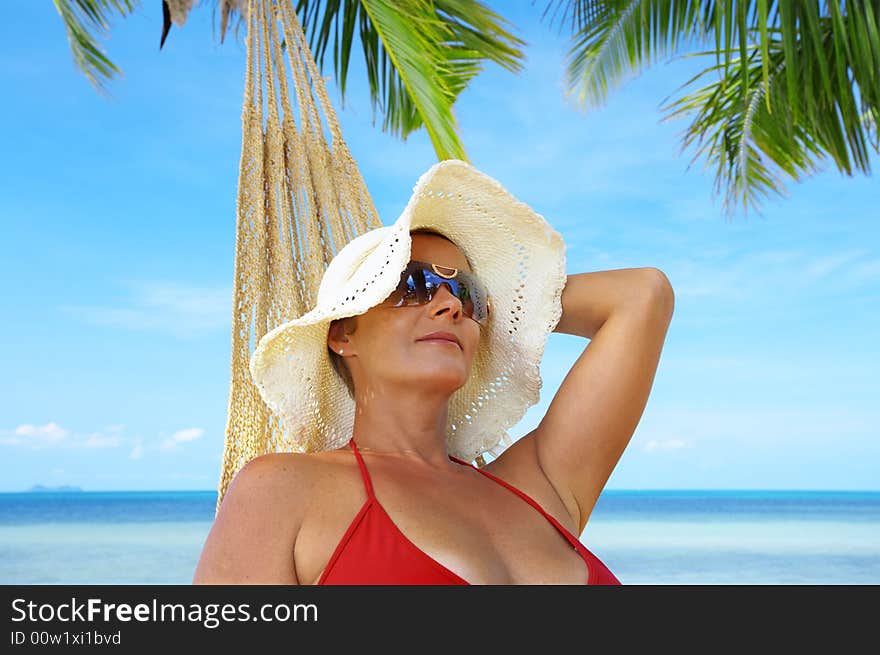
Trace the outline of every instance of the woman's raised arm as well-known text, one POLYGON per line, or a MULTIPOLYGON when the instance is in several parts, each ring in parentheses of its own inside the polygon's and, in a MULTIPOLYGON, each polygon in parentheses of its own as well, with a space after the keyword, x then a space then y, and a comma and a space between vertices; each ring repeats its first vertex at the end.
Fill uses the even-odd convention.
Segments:
POLYGON ((590 338, 590 342, 564 379, 539 426, 527 436, 535 441, 532 450, 540 467, 572 514, 582 532, 595 503, 633 434, 647 402, 674 307, 674 292, 663 271, 648 267, 589 272, 569 276, 562 295, 563 315, 554 331, 590 338))

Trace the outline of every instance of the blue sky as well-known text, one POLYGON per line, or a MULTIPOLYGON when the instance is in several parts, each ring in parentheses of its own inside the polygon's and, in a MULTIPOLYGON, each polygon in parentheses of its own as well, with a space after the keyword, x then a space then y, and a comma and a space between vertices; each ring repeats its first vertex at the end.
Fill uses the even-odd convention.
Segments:
MULTIPOLYGON (((235 214, 244 64, 244 43, 212 38, 210 3, 193 13, 183 29, 174 28, 160 53, 161 3, 147 3, 128 20, 117 20, 104 46, 125 74, 108 85, 112 98, 102 98, 73 66, 62 25, 51 3, 27 3, 5 16, 0 81, 7 94, 0 108, 4 157, 0 158, 0 205, 4 317, 0 326, 0 491, 17 491, 35 484, 75 484, 87 489, 215 489, 220 469, 228 398, 235 214)), ((787 184, 788 198, 767 200, 762 213, 726 219, 713 192, 713 174, 699 161, 687 170, 693 151, 679 152, 687 119, 663 123, 662 102, 706 63, 695 59, 655 64, 614 91, 604 108, 577 112, 562 94, 563 57, 568 43, 539 16, 543 4, 494 2, 528 43, 525 70, 517 76, 490 65, 461 96, 455 108, 470 160, 547 218, 566 240, 568 273, 652 265, 666 272, 676 292, 676 307, 650 399, 632 440, 608 483, 608 489, 878 489, 880 480, 880 352, 876 337, 880 306, 880 233, 876 179, 839 174, 830 162, 816 177, 787 184)), ((361 59, 354 57, 344 112, 334 83, 329 86, 346 138, 385 225, 397 219, 418 176, 437 159, 423 130, 403 142, 373 126, 361 59)), ((588 342, 570 335, 550 334, 542 364, 542 398, 509 433, 515 439, 538 425, 562 379, 588 342)))

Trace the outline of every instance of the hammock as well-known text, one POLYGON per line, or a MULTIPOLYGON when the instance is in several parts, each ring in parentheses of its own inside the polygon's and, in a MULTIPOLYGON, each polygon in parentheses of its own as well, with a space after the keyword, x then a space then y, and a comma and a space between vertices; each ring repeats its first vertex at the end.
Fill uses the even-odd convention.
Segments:
POLYGON ((244 102, 242 114, 242 143, 238 187, 233 302, 231 378, 225 439, 216 509, 220 507, 228 485, 243 465, 253 458, 269 452, 301 452, 309 447, 295 447, 282 425, 264 403, 251 379, 248 366, 251 353, 263 335, 278 325, 306 313, 314 304, 323 273, 337 251, 356 236, 382 225, 358 169, 342 137, 337 119, 291 0, 248 0, 245 14, 248 26, 244 102), (292 80, 293 99, 298 109, 298 123, 294 117, 288 80, 292 80), (285 52, 290 66, 290 76, 285 67, 285 52), (330 132, 328 140, 321 114, 330 132))

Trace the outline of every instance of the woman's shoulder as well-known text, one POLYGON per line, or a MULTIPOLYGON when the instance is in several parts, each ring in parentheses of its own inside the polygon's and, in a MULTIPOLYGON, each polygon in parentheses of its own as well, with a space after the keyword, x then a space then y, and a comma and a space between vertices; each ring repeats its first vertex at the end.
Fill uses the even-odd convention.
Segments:
POLYGON ((263 489, 267 491, 274 490, 290 498, 290 492, 298 490, 304 492, 345 461, 345 449, 338 450, 309 453, 285 452, 273 452, 262 454, 251 459, 242 467, 234 477, 229 487, 230 491, 233 486, 263 489))
POLYGON ((296 575, 290 555, 312 502, 323 495, 328 480, 332 480, 332 463, 341 457, 320 453, 268 453, 250 459, 237 473, 229 484, 203 548, 193 580, 195 584, 297 584, 296 575))
POLYGON ((236 494, 243 511, 262 516, 265 522, 280 525, 295 541, 304 525, 311 525, 316 518, 323 520, 328 502, 338 503, 338 498, 357 497, 356 487, 362 485, 352 450, 344 449, 307 453, 279 452, 267 453, 254 458, 243 467, 231 484, 226 494, 236 494))

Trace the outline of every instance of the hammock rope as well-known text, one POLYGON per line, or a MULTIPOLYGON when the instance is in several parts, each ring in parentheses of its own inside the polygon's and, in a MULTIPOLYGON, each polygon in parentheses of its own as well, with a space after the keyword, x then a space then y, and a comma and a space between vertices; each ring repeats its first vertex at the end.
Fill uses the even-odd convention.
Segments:
POLYGON ((233 291, 231 375, 224 446, 215 512, 219 509, 228 486, 240 468, 256 456, 271 452, 295 452, 312 447, 295 448, 283 425, 265 405, 249 375, 250 354, 263 335, 280 324, 306 313, 314 304, 322 275, 337 251, 356 236, 382 225, 356 164, 343 138, 336 115, 291 0, 248 0, 246 15, 248 23, 241 152, 236 210, 236 236, 233 291), (293 94, 288 86, 284 52, 290 65, 293 94), (298 108, 299 125, 295 123, 291 99, 298 108), (332 138, 326 139, 323 117, 332 138))

